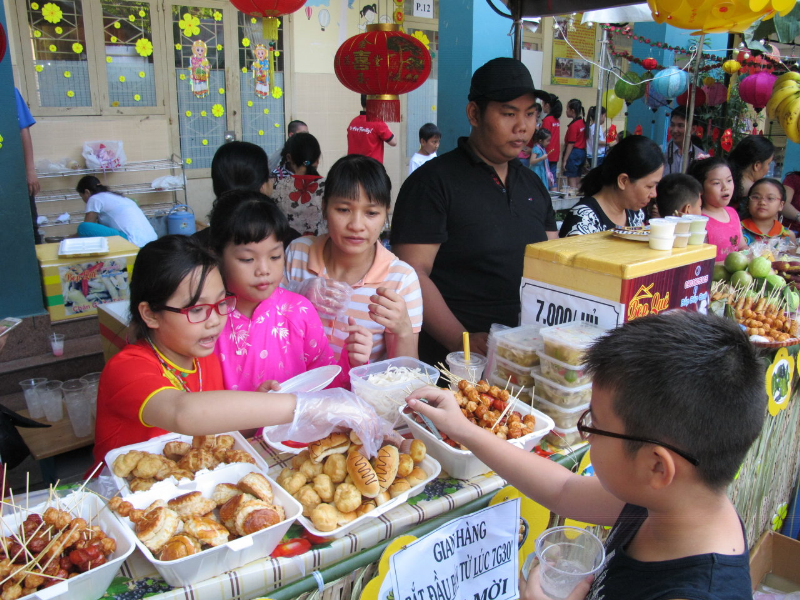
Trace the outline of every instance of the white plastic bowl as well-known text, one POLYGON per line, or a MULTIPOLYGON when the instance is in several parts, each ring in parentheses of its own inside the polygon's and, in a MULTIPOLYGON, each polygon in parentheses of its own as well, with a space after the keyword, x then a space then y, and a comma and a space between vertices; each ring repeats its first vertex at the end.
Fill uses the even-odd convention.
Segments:
MULTIPOLYGON (((64 598, 66 600, 95 600, 105 593, 123 563, 136 547, 134 534, 121 524, 100 498, 91 492, 73 493, 60 499, 58 507, 84 519, 94 525, 99 525, 107 536, 115 539, 117 546, 115 552, 110 555, 106 564, 24 597, 32 599, 49 600, 64 598)), ((45 510, 54 504, 49 501, 14 513, 3 515, 3 535, 18 534, 19 524, 27 518, 28 514, 35 513, 42 515, 45 510)), ((22 500, 17 496, 17 503, 22 500)))
MULTIPOLYGON (((425 442, 428 454, 440 462, 443 469, 452 477, 458 479, 469 479, 492 470, 471 452, 454 448, 438 439, 424 427, 416 422, 411 414, 405 414, 402 407, 399 411, 415 438, 425 442)), ((530 452, 554 426, 553 420, 543 413, 521 402, 517 402, 516 406, 511 410, 517 410, 522 416, 533 414, 536 419, 536 430, 530 434, 513 440, 508 440, 509 443, 530 452)))
MULTIPOLYGON (((302 511, 301 505, 273 480, 268 477, 274 493, 274 503, 283 507, 286 515, 286 520, 252 534, 238 538, 223 545, 206 549, 196 554, 172 561, 159 561, 146 546, 136 538, 136 544, 144 555, 153 565, 165 581, 173 587, 183 587, 211 578, 259 559, 268 557, 279 543, 286 532, 302 511)), ((163 483, 157 490, 153 489, 131 495, 126 498, 136 509, 144 509, 157 499, 167 500, 192 491, 200 491, 204 497, 210 498, 216 485, 220 483, 236 483, 248 473, 256 472, 267 476, 266 472, 253 465, 245 463, 236 463, 227 468, 201 474, 189 487, 171 485, 169 492, 163 483)), ((133 532, 134 524, 124 517, 117 517, 133 532)))
MULTIPOLYGON (((126 497, 131 494, 140 492, 131 492, 126 480, 113 474, 111 467, 118 456, 133 450, 137 450, 159 455, 163 453, 164 446, 171 441, 182 441, 192 444, 192 437, 175 433, 171 433, 153 438, 147 441, 114 449, 106 453, 105 462, 111 472, 122 497, 126 497)), ((269 466, 255 449, 246 440, 239 432, 231 432, 223 435, 231 435, 235 441, 233 449, 243 450, 253 456, 259 469, 265 473, 269 470, 269 466)), ((191 489, 193 482, 185 478, 177 482, 173 477, 166 481, 174 483, 180 488, 191 489)), ((226 463, 218 466, 215 470, 224 469, 230 465, 242 463, 226 463)), ((200 470, 200 474, 208 472, 207 470, 200 470)), ((156 485, 161 485, 159 481, 156 485)))

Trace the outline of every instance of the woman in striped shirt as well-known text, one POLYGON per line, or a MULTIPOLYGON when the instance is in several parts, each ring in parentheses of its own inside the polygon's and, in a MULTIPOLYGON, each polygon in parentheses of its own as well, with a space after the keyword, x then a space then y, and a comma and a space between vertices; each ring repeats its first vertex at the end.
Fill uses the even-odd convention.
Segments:
POLYGON ((372 158, 360 155, 348 155, 338 160, 329 171, 322 203, 323 218, 327 221, 328 234, 316 237, 304 237, 294 240, 287 250, 286 277, 289 282, 298 282, 317 277, 348 283, 355 290, 342 316, 333 318, 320 314, 331 347, 338 355, 347 337, 348 318, 369 329, 373 334, 372 361, 401 356, 418 357, 417 343, 422 321, 422 297, 418 278, 413 268, 386 249, 379 241, 381 230, 387 221, 391 198, 391 182, 382 164, 372 158))

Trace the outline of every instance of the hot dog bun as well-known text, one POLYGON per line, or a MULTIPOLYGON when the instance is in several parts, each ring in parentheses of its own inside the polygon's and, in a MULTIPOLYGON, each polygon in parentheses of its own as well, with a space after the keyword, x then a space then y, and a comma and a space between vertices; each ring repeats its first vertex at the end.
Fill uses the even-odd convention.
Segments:
POLYGON ((375 462, 375 472, 379 481, 381 491, 386 491, 394 481, 397 474, 399 463, 399 454, 398 450, 395 446, 387 445, 379 449, 375 462))
POLYGON ((347 459, 347 470, 355 485, 364 497, 371 498, 375 498, 381 491, 380 483, 374 469, 365 456, 356 452, 349 455, 347 459))
POLYGON ((340 433, 332 433, 327 437, 320 440, 309 445, 309 458, 315 463, 320 463, 326 457, 331 454, 346 453, 350 445, 350 441, 347 435, 340 433))

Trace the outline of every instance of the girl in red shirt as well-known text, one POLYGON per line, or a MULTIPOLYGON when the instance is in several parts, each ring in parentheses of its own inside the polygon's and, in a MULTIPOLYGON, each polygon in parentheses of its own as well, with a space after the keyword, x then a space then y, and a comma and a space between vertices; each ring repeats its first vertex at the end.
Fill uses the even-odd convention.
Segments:
POLYGON ((562 113, 562 104, 556 95, 550 94, 549 99, 545 100, 543 104, 543 109, 547 114, 542 123, 542 128, 550 131, 551 135, 550 141, 545 150, 547 151, 549 168, 552 175, 554 184, 550 189, 555 189, 555 182, 557 182, 557 168, 561 150, 560 143, 560 124, 559 120, 562 113))
POLYGON ((577 99, 573 99, 568 102, 567 109, 567 116, 572 119, 567 129, 564 141, 564 149, 562 163, 564 176, 568 177, 568 185, 573 188, 578 188, 584 164, 586 160, 586 124, 584 118, 584 111, 581 101, 577 99))

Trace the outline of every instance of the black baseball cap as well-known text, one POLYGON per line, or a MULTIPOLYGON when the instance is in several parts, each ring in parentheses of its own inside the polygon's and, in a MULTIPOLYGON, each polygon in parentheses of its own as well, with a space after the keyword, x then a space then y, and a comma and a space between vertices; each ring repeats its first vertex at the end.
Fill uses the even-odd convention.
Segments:
POLYGON ((504 102, 517 98, 526 94, 535 94, 536 90, 533 83, 531 75, 527 67, 519 60, 506 57, 501 57, 490 60, 475 71, 472 77, 468 100, 472 101, 483 98, 493 101, 504 102))

